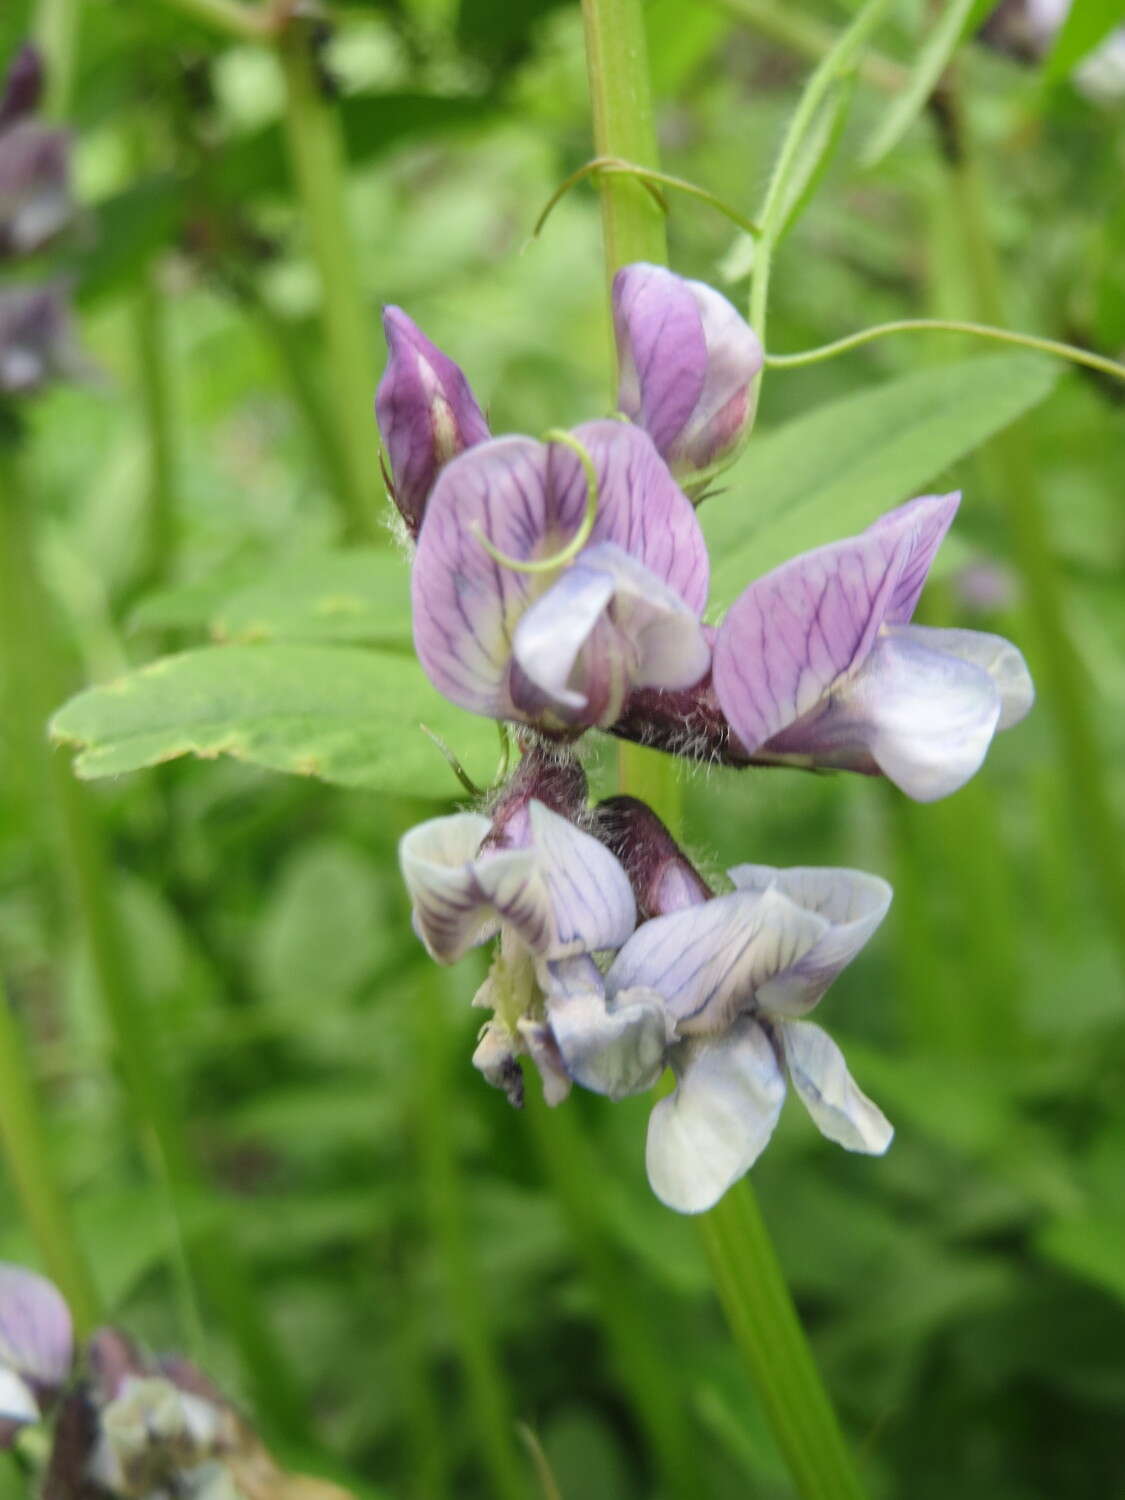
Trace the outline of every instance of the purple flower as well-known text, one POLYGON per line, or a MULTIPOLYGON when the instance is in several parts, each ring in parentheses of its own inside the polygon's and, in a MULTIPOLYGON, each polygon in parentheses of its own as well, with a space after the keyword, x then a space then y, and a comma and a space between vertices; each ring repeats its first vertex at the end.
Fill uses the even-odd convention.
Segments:
POLYGON ((69 181, 69 137, 66 132, 37 123, 29 117, 38 102, 42 81, 39 55, 27 45, 14 57, 0 102, 0 259, 32 253, 53 238, 70 218, 73 210, 69 181))
POLYGON ((384 310, 384 327, 390 358, 375 397, 376 416, 391 469, 391 494, 412 538, 418 535, 427 501, 439 471, 458 454, 490 437, 487 422, 460 367, 431 342, 402 310, 391 305, 384 310))
POLYGON ((56 285, 41 287, 19 286, 0 290, 0 395, 30 395, 52 379, 82 374, 85 366, 74 339, 67 296, 62 288, 56 285))
POLYGON ((0 1264, 0 1448, 9 1446, 17 1431, 40 1417, 69 1376, 73 1357, 73 1332, 70 1314, 63 1297, 49 1280, 29 1270, 10 1264, 0 1264))
POLYGON ((598 421, 576 429, 570 442, 540 443, 525 437, 500 438, 472 449, 444 469, 431 495, 419 541, 412 579, 415 646, 430 681, 448 698, 473 712, 565 732, 613 724, 631 690, 642 687, 685 688, 704 675, 711 655, 699 618, 707 598, 709 572, 706 547, 693 509, 643 431, 618 421, 598 421), (587 456, 596 492, 596 513, 586 534, 591 479, 582 457, 587 456), (586 537, 569 557, 569 544, 586 537))
POLYGON ((736 891, 645 921, 621 949, 605 977, 609 1014, 625 996, 635 1006, 654 994, 666 1008, 675 1039, 668 1056, 677 1077, 676 1091, 656 1105, 650 1119, 646 1156, 649 1180, 658 1197, 676 1211, 694 1213, 710 1208, 756 1160, 774 1131, 789 1080, 823 1134, 850 1150, 880 1155, 889 1145, 893 1131, 879 1110, 856 1086, 836 1045, 820 1027, 803 1019, 879 924, 891 900, 891 889, 879 878, 849 870, 777 869, 745 864, 729 871, 736 891))
POLYGON ((763 365, 763 351, 757 336, 726 298, 704 283, 686 280, 659 266, 636 262, 618 271, 613 288, 614 321, 620 370, 619 409, 648 432, 658 451, 677 476, 709 470, 733 452, 747 427, 753 383, 763 365))
POLYGON ((572 1080, 613 1096, 650 1086, 663 1067, 666 1028, 660 1005, 620 1006, 612 1019, 606 1013, 601 976, 592 954, 619 948, 635 927, 635 903, 629 880, 617 860, 599 841, 533 797, 520 805, 516 815, 500 822, 472 812, 434 819, 411 830, 400 843, 400 866, 413 903, 415 928, 433 958, 447 965, 498 934, 500 941, 492 967, 473 1003, 494 1012, 473 1058, 476 1066, 517 1104, 523 1100, 517 1055, 529 1053, 541 1071, 547 1103, 555 1104, 567 1095, 572 1080))
POLYGON ((861 535, 801 555, 751 584, 733 605, 718 633, 714 648, 713 685, 718 704, 750 760, 843 768, 887 776, 911 797, 927 802, 954 792, 979 769, 995 731, 1016 724, 1032 706, 1033 686, 1021 653, 1002 637, 965 630, 928 628, 909 624, 931 563, 958 506, 958 494, 916 499, 885 515, 861 535))

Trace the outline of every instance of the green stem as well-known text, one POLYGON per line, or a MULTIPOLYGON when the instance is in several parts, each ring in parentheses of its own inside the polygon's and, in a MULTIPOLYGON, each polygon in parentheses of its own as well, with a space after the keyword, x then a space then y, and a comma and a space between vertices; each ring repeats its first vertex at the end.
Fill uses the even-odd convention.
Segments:
POLYGON ((73 79, 80 0, 38 0, 34 12, 32 36, 44 59, 46 80, 45 111, 52 119, 64 119, 69 111, 73 79))
POLYGON ((165 311, 157 280, 157 266, 150 264, 143 268, 132 311, 138 393, 148 453, 146 536, 139 581, 140 588, 153 588, 167 581, 173 573, 176 542, 175 463, 173 442, 170 382, 165 311))
POLYGON ((807 1343, 753 1193, 745 1179, 701 1219, 703 1237, 720 1302, 798 1490, 805 1500, 862 1500, 864 1490, 855 1471, 819 1373, 807 1343))
MULTIPOLYGON (((197 1336, 199 1322, 190 1275, 186 1273, 186 1208, 202 1201, 198 1175, 188 1146, 182 1116, 153 1033, 151 1013, 138 993, 114 896, 115 874, 86 791, 73 777, 66 752, 49 750, 43 726, 70 686, 55 627, 51 602, 39 574, 34 545, 27 523, 17 456, 0 440, 0 590, 4 611, 0 648, 5 649, 10 701, 9 725, 22 757, 32 764, 55 823, 51 844, 60 886, 67 891, 88 949, 97 992, 118 1057, 130 1111, 151 1175, 169 1203, 173 1242, 172 1259, 186 1332, 197 1336)), ((234 1250, 228 1227, 215 1221, 191 1240, 191 1263, 242 1356, 262 1416, 280 1432, 300 1435, 307 1422, 288 1368, 262 1316, 254 1288, 234 1250)))
POLYGON ((698 1475, 691 1449, 691 1431, 684 1410, 682 1392, 653 1335, 645 1309, 638 1304, 631 1290, 631 1274, 605 1240, 599 1206, 589 1186, 598 1180, 598 1164, 574 1117, 573 1106, 552 1110, 545 1105, 535 1084, 528 1088, 526 1114, 557 1199, 564 1212, 594 1294, 615 1364, 627 1388, 664 1482, 662 1492, 670 1496, 689 1496, 698 1486, 698 1475))
MULTIPOLYGON (((1013 426, 992 440, 991 449, 1002 471, 998 486, 1031 607, 1023 612, 1022 627, 1043 693, 1050 706, 1064 773, 1062 778, 1095 872, 1110 928, 1125 964, 1125 859, 1106 773, 1107 758, 1094 727, 1088 681, 1072 641, 1052 552, 1046 508, 1032 456, 1033 444, 1026 425, 1013 426)), ((953 154, 943 153, 954 212, 960 225, 970 283, 980 318, 989 323, 1001 323, 1004 317, 1001 270, 988 228, 987 192, 975 157, 969 115, 959 95, 955 73, 946 79, 946 98, 956 145, 953 154)))
POLYGON ((69 1211, 64 1191, 58 1179, 26 1047, 5 991, 0 982, 0 1141, 25 1219, 34 1238, 46 1270, 66 1298, 80 1339, 90 1332, 100 1319, 100 1301, 69 1211))
POLYGON ((362 288, 355 247, 346 209, 346 163, 344 143, 338 116, 324 95, 306 27, 296 20, 285 28, 278 44, 286 91, 285 124, 294 181, 320 283, 327 360, 334 396, 332 413, 338 432, 348 483, 338 497, 349 534, 355 539, 375 540, 380 536, 378 520, 385 504, 378 462, 378 441, 372 410, 376 379, 370 332, 372 315, 362 288))
MULTIPOLYGON (((792 5, 773 0, 717 0, 718 5, 730 15, 744 22, 769 39, 814 62, 826 56, 836 44, 837 34, 828 26, 792 5)), ((892 95, 904 89, 910 77, 908 70, 892 59, 875 52, 868 52, 858 63, 857 72, 864 81, 892 95)))
POLYGON ((945 332, 968 335, 1025 348, 1097 370, 1125 382, 1125 365, 1081 347, 1042 337, 1016 332, 984 323, 945 319, 901 319, 870 327, 813 349, 784 355, 768 354, 764 362, 769 369, 797 368, 817 363, 889 335, 907 332, 945 332))
POLYGON ((267 38, 276 27, 272 6, 243 4, 240 0, 165 0, 166 4, 187 16, 233 39, 248 42, 267 38))
POLYGON ((442 1261, 446 1288, 489 1483, 489 1493, 499 1500, 527 1500, 527 1483, 516 1453, 514 1417, 493 1344, 481 1282, 466 1229, 466 1206, 452 1125, 456 1114, 447 1107, 451 1089, 449 1060, 450 1028, 443 1013, 448 977, 430 964, 417 971, 418 994, 412 1008, 416 1023, 417 1053, 422 1074, 415 1120, 418 1152, 429 1217, 442 1261))
MULTIPOLYGON (((760 1216, 749 1182, 743 1179, 718 1206, 697 1220, 726 1317, 794 1478, 806 1500, 857 1500, 863 1493, 760 1216)), ((640 0, 583 0, 589 77, 597 152, 658 168, 640 0)), ((665 260, 664 223, 642 187, 630 179, 608 174, 600 180, 609 284, 620 265, 632 259, 665 260)), ((648 801, 675 833, 680 823, 681 792, 674 761, 631 745, 620 747, 619 788, 648 801)), ((870 3, 844 38, 853 51, 866 34, 873 8, 870 3)))

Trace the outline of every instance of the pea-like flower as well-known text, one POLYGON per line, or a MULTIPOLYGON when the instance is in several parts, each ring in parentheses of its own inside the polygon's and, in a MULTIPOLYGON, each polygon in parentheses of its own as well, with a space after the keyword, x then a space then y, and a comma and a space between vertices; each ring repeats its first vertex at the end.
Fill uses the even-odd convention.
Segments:
POLYGON ((66 378, 84 374, 87 368, 75 340, 66 288, 56 284, 44 286, 16 286, 0 290, 0 396, 29 396, 55 378, 66 378))
POLYGON ((645 1153, 650 1184, 664 1203, 682 1213, 709 1209, 761 1154, 777 1122, 789 1080, 823 1134, 852 1151, 881 1154, 889 1145, 893 1131, 879 1110, 856 1086, 836 1045, 820 1027, 804 1019, 879 924, 891 900, 890 886, 877 877, 843 869, 780 869, 746 864, 728 871, 736 890, 644 922, 617 955, 605 978, 610 1014, 620 993, 659 996, 673 1025, 675 1039, 668 1056, 677 1078, 675 1092, 654 1106, 645 1153))
POLYGON ((38 102, 42 84, 41 62, 35 50, 27 45, 18 52, 9 69, 0 103, 0 259, 30 254, 51 240, 70 220, 73 210, 69 178, 70 139, 65 131, 38 122, 30 116, 38 102))
POLYGON ((636 262, 619 270, 613 284, 613 311, 620 372, 618 402, 621 411, 649 433, 658 451, 678 477, 712 469, 733 453, 745 433, 750 415, 752 386, 764 363, 761 341, 728 300, 705 283, 684 279, 660 266, 636 262))
POLYGON ((929 568, 957 509, 958 494, 918 498, 888 513, 860 535, 798 556, 750 585, 734 604, 718 632, 714 647, 713 688, 718 704, 748 759, 882 773, 917 801, 931 801, 955 791, 979 769, 995 732, 1020 722, 1033 702, 1033 685, 1019 649, 999 636, 967 630, 927 628, 910 623, 929 568))
POLYGON ((12 1264, 0 1264, 0 1448, 9 1447, 19 1429, 39 1420, 69 1376, 73 1357, 73 1333, 71 1317, 65 1301, 53 1284, 39 1274, 12 1264))
POLYGON ((585 425, 551 443, 509 436, 474 447, 443 470, 430 497, 415 559, 412 582, 415 646, 428 677, 447 698, 473 712, 565 733, 613 723, 634 688, 686 688, 706 673, 711 651, 700 621, 709 587, 707 548, 693 510, 644 431, 609 419, 585 425))
POLYGON ((464 450, 490 437, 487 421, 461 368, 435 345, 402 310, 391 305, 384 310, 384 328, 390 357, 375 397, 376 415, 391 470, 390 483, 391 494, 412 538, 418 534, 430 492, 441 468, 464 450))
POLYGON ((661 1006, 651 995, 635 1006, 625 994, 610 1017, 594 953, 620 948, 635 926, 636 908, 629 880, 618 861, 599 841, 534 797, 502 824, 480 814, 466 813, 431 820, 411 830, 400 843, 400 866, 414 905, 415 928, 433 958, 446 965, 499 934, 500 940, 492 968, 474 1003, 494 1011, 494 1019, 484 1030, 473 1061, 491 1083, 505 1089, 514 1104, 523 1101, 517 1055, 528 1053, 540 1070, 548 1103, 558 1103, 569 1091, 571 1080, 615 1097, 650 1086, 663 1068, 667 1028, 661 1006))

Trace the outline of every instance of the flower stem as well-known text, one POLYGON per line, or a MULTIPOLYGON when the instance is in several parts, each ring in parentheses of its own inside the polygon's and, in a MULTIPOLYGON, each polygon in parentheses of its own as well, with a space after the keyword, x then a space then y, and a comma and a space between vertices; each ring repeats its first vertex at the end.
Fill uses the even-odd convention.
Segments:
POLYGON ((79 1338, 89 1333, 100 1318, 100 1301, 70 1214, 64 1191, 58 1179, 25 1043, 7 997, 0 982, 0 1141, 21 1207, 47 1271, 67 1300, 79 1338))
POLYGON ((287 141, 297 195, 319 277, 328 368, 333 390, 333 412, 347 473, 347 488, 338 498, 352 539, 377 540, 384 499, 378 461, 378 441, 372 410, 376 379, 370 334, 371 312, 363 291, 346 205, 346 154, 340 124, 319 76, 308 27, 295 19, 282 30, 278 44, 286 91, 285 118, 287 141))
POLYGON ((142 268, 132 308, 136 376, 148 456, 146 521, 147 530, 138 583, 141 589, 153 588, 168 581, 173 571, 177 531, 174 455, 166 318, 154 263, 142 268))
POLYGON ((416 1022, 416 1043, 422 1076, 415 1119, 416 1138, 429 1218, 442 1262, 445 1284, 482 1450, 481 1457, 489 1477, 489 1493, 499 1500, 527 1500, 528 1487, 516 1451, 516 1427, 504 1379, 499 1367, 481 1293, 481 1280, 466 1230, 466 1206, 452 1125, 455 1114, 442 1101, 449 1098, 449 1027, 442 1014, 448 977, 429 963, 417 971, 418 994, 412 1009, 416 1022))
MULTIPOLYGON (((697 1220, 723 1310, 796 1484, 807 1500, 858 1500, 863 1492, 774 1254, 749 1183, 744 1178, 717 1207, 697 1220)), ((583 0, 589 78, 597 152, 658 168, 640 0, 583 0)), ((600 176, 607 271, 610 283, 619 266, 632 259, 665 260, 664 226, 657 209, 639 183, 615 173, 600 176)), ((680 825, 681 792, 673 759, 623 744, 619 761, 619 789, 648 801, 675 833, 680 825)), ((848 34, 853 50, 866 34, 855 22, 848 34)), ((860 17, 873 15, 870 2, 860 17)))
POLYGON ((46 80, 45 111, 53 120, 65 119, 69 109, 73 77, 79 0, 39 0, 35 7, 32 28, 33 40, 44 58, 46 80))

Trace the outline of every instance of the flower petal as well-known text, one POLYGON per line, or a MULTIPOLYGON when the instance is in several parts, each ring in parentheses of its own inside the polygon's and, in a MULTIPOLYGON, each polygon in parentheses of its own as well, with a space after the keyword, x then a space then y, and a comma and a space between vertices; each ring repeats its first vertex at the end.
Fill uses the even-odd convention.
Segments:
POLYGON ((429 494, 440 469, 459 453, 490 438, 487 422, 461 368, 434 344, 402 310, 391 305, 384 310, 384 327, 389 353, 388 364, 377 389, 375 401, 377 420, 392 471, 395 501, 412 535, 418 535, 429 494))
POLYGON ((720 706, 738 737, 751 752, 818 706, 846 675, 858 671, 874 644, 881 626, 905 618, 913 608, 930 562, 956 507, 957 496, 923 497, 888 514, 859 536, 803 554, 751 584, 735 602, 719 630, 714 653, 714 684, 720 706))
POLYGON ((18 1265, 0 1264, 0 1361, 43 1386, 54 1387, 62 1384, 69 1374, 73 1355, 73 1331, 70 1313, 66 1302, 51 1280, 18 1265))
POLYGON ((662 1074, 667 1056, 669 1023, 660 995, 647 991, 632 991, 619 995, 611 1006, 607 1006, 601 975, 592 960, 586 957, 545 965, 541 978, 546 997, 549 1028, 568 1075, 584 1088, 617 1099, 651 1088, 662 1074))
POLYGON ((621 410, 649 432, 659 452, 674 469, 699 470, 712 466, 737 443, 747 420, 751 385, 763 363, 761 342, 728 300, 705 283, 684 280, 665 268, 637 262, 618 271, 613 288, 614 320, 621 374, 618 402, 621 410))
POLYGON ((475 876, 474 861, 491 826, 488 818, 470 812, 429 820, 411 829, 399 843, 399 864, 413 904, 416 930, 433 958, 442 963, 451 963, 496 933, 500 921, 490 898, 481 888, 475 876))
POLYGON ((725 1037, 683 1043, 675 1065, 679 1080, 674 1093, 656 1104, 650 1118, 646 1149, 646 1165, 652 1189, 666 1205, 685 1214, 708 1210, 753 1165, 773 1133, 785 1096, 785 1083, 771 1042, 757 1022, 744 1017, 725 1037))
POLYGON ((1001 709, 996 728, 1002 730, 1014 726, 1026 716, 1034 702, 1034 686, 1025 659, 1016 646, 1002 637, 988 633, 962 629, 941 629, 911 625, 910 637, 922 645, 982 668, 993 681, 999 693, 1001 709))
POLYGON ((620 951, 605 978, 611 1001, 621 992, 635 987, 657 991, 662 997, 681 1035, 710 1034, 725 1030, 738 1013, 757 1006, 760 986, 788 970, 828 934, 831 924, 821 915, 803 908, 774 887, 763 891, 735 892, 643 923, 620 951))
POLYGON ((846 965, 856 956, 885 916, 892 897, 891 887, 879 877, 850 869, 799 867, 784 869, 755 865, 741 865, 727 871, 738 890, 750 892, 776 891, 802 909, 824 918, 827 927, 811 947, 780 973, 759 985, 755 996, 758 1007, 771 1015, 800 1016, 812 1008, 846 965))
POLYGON ((633 931, 636 921, 635 899, 627 875, 616 857, 599 841, 535 799, 529 805, 531 837, 551 904, 553 940, 547 956, 554 958, 573 953, 585 953, 620 947, 633 931))
POLYGON ((789 1078, 822 1134, 851 1151, 880 1155, 887 1150, 893 1137, 893 1128, 879 1109, 857 1086, 849 1073, 839 1048, 823 1029, 813 1023, 788 1021, 775 1026, 775 1033, 780 1041, 789 1078))
POLYGON ((686 688, 702 678, 710 662, 710 648, 698 617, 675 592, 614 543, 602 543, 586 549, 555 585, 526 612, 516 630, 512 646, 516 662, 532 691, 513 678, 513 700, 532 717, 539 717, 545 707, 554 709, 563 723, 581 713, 581 722, 606 726, 617 720, 629 692, 637 687, 686 688))
MULTIPOLYGON (((412 577, 415 644, 424 669, 442 694, 472 711, 498 717, 523 717, 512 703, 508 681, 513 632, 527 609, 544 591, 543 576, 517 571, 496 560, 480 542, 483 535, 499 552, 527 563, 555 555, 579 530, 586 510, 587 480, 579 456, 564 444, 546 445, 518 437, 495 440, 470 449, 443 469, 429 498, 412 577)), ((643 432, 618 421, 590 423, 574 432, 592 458, 598 478, 598 505, 590 543, 613 542, 663 582, 698 616, 706 601, 709 575, 706 548, 694 511, 643 432)))

